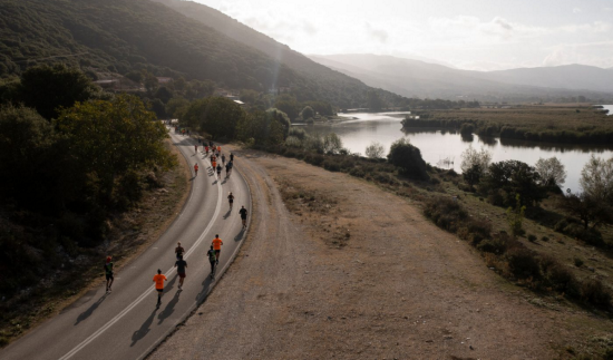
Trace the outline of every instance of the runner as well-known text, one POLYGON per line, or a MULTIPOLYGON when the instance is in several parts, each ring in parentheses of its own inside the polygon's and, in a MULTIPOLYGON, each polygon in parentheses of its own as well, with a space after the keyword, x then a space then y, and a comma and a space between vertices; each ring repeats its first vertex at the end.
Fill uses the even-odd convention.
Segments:
POLYGON ((226 160, 225 154, 222 154, 221 158, 222 162, 222 163, 225 167, 225 158, 226 160))
POLYGON ((232 153, 230 153, 230 162, 233 162, 234 158, 234 154, 232 153))
POLYGON ((195 176, 197 176, 198 170, 198 164, 195 164, 194 166, 195 176))
POLYGON ((197 154, 198 145, 195 145, 195 153, 197 154))
POLYGON ((246 228, 246 224, 247 214, 248 213, 247 209, 243 208, 245 207, 243 205, 239 211, 239 213, 241 217, 243 228, 244 229, 246 228))
POLYGON ((210 158, 211 161, 216 161, 217 159, 217 158, 214 153, 215 152, 213 152, 210 158))
POLYGON ((177 273, 180 278, 178 288, 178 290, 182 290, 182 287, 184 280, 186 276, 186 271, 185 271, 188 266, 186 262, 186 261, 183 260, 183 255, 179 256, 178 255, 178 259, 175 263, 175 267, 177 267, 177 273))
POLYGON ((207 256, 209 260, 211 267, 211 272, 210 277, 213 278, 214 278, 215 274, 215 267, 217 259, 217 257, 213 248, 213 245, 211 245, 211 246, 207 253, 207 256))
POLYGON ((205 147, 205 152, 207 156, 209 152, 209 147, 207 144, 205 147))
POLYGON ((227 176, 229 177, 231 175, 233 168, 233 161, 230 161, 228 164, 229 170, 227 176))
POLYGON ((231 191, 230 193, 229 191, 229 195, 227 197, 229 204, 230 211, 231 211, 233 207, 234 196, 231 191))
POLYGON ((177 246, 175 249, 176 259, 179 260, 179 258, 183 256, 185 252, 185 250, 182 246, 180 241, 179 243, 178 241, 177 246))
POLYGON ((159 268, 157 271, 157 276, 156 274, 153 278, 153 282, 155 282, 155 287, 158 294, 158 298, 156 308, 159 308, 161 303, 161 298, 163 294, 164 290, 164 283, 167 279, 165 275, 163 275, 161 270, 159 268))
POLYGON ((217 164, 215 160, 211 160, 211 164, 214 171, 215 171, 216 167, 217 164))
POLYGON ((104 265, 105 274, 107 283, 106 284, 106 292, 108 293, 112 292, 112 288, 111 288, 114 281, 114 275, 113 270, 114 264, 111 260, 111 256, 108 256, 104 265))
POLYGON ((221 165, 222 164, 217 164, 217 167, 216 168, 218 177, 222 176, 221 175, 222 169, 223 169, 221 165))
POLYGON ((216 258, 216 264, 220 263, 219 262, 221 247, 223 245, 223 241, 220 239, 218 234, 217 233, 215 239, 213 239, 212 244, 213 248, 215 252, 216 258))
POLYGON ((221 146, 217 146, 217 151, 220 155, 221 153, 221 146))
POLYGON ((226 174, 226 178, 228 178, 230 175, 231 166, 229 162, 228 164, 225 165, 226 174))

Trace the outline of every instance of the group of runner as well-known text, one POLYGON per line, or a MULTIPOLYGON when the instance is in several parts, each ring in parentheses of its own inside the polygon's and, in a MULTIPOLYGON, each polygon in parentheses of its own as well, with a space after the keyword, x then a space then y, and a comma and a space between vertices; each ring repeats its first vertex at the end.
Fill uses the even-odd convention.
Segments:
MULTIPOLYGON (((210 158, 213 169, 217 171, 219 177, 222 169, 221 164, 216 163, 219 156, 222 164, 226 167, 226 177, 230 177, 233 166, 234 156, 231 152, 229 156, 229 161, 226 165, 226 156, 221 152, 221 146, 215 147, 211 141, 204 149, 206 156, 211 150, 211 156, 210 158)), ((219 234, 216 234, 206 255, 211 267, 210 277, 214 279, 217 266, 219 262, 223 241, 219 238, 219 234)), ((175 250, 176 260, 174 265, 177 269, 179 280, 178 290, 181 291, 186 277, 187 262, 184 259, 185 249, 179 241, 175 250)), ((163 274, 161 269, 158 269, 156 275, 154 275, 153 280, 157 294, 157 299, 156 308, 159 308, 161 304, 161 299, 164 292, 164 284, 169 279, 163 274)), ((106 290, 107 294, 111 293, 114 280, 114 264, 110 255, 108 256, 104 264, 104 268, 106 279, 106 290)), ((239 213, 241 217, 243 230, 246 228, 248 210, 242 205, 239 213)), ((227 197, 229 204, 230 211, 232 211, 234 199, 235 198, 231 191, 227 197)), ((194 169, 196 177, 198 172, 198 164, 194 164, 194 169)), ((195 151, 198 152, 198 145, 195 145, 195 151)))
MULTIPOLYGON (((226 157, 221 150, 221 146, 214 146, 213 142, 208 142, 204 147, 204 152, 205 156, 209 156, 209 150, 211 153, 210 158, 211 166, 214 172, 216 172, 219 178, 225 166, 226 178, 230 178, 234 164, 234 154, 230 152, 229 160, 226 164, 226 157), (217 160, 221 160, 220 162, 217 160)), ((194 165, 194 171, 196 177, 199 169, 197 162, 194 165)), ((194 145, 195 153, 198 154, 198 144, 194 145)))

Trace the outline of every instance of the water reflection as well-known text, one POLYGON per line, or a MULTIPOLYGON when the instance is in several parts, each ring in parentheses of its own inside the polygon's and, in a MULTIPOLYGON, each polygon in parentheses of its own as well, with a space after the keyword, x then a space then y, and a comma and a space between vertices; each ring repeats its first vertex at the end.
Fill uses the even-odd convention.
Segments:
POLYGON ((482 146, 492 153, 493 161, 514 160, 522 161, 532 165, 540 158, 547 158, 555 156, 565 165, 568 175, 564 188, 571 188, 573 192, 580 191, 579 180, 581 170, 592 154, 609 159, 613 154, 611 147, 567 144, 552 144, 487 137, 481 137, 474 135, 469 138, 462 138, 459 132, 424 128, 416 128, 403 131, 400 121, 404 118, 407 112, 378 114, 368 113, 356 113, 350 114, 351 118, 346 121, 329 125, 319 125, 303 127, 308 133, 324 135, 333 132, 340 136, 344 146, 354 153, 364 154, 365 148, 375 141, 381 143, 385 148, 387 153, 391 144, 395 141, 404 136, 408 137, 411 143, 419 148, 425 161, 433 165, 454 169, 460 173, 461 159, 460 155, 469 145, 479 150, 482 146))

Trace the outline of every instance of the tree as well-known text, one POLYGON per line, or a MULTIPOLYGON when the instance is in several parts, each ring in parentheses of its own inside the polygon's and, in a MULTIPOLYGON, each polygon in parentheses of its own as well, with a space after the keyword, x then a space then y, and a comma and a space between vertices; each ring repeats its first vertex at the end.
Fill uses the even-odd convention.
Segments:
POLYGON ((416 147, 410 144, 408 139, 402 138, 392 144, 388 156, 388 161, 392 164, 400 168, 402 173, 407 176, 422 179, 428 179, 429 177, 427 173, 427 166, 421 155, 420 150, 416 147))
POLYGON ((572 215, 579 218, 585 230, 589 230, 591 223, 593 229, 603 223, 610 223, 613 219, 611 212, 611 207, 607 204, 584 193, 577 195, 572 193, 563 198, 561 203, 562 207, 572 215))
POLYGON ((159 99, 165 104, 174 96, 174 92, 166 87, 164 86, 158 88, 154 95, 155 98, 159 99))
POLYGON ((237 137, 241 140, 247 143, 252 143, 257 146, 272 146, 281 144, 286 139, 290 124, 286 116, 275 108, 265 112, 261 111, 256 111, 244 117, 237 125, 237 137))
POLYGON ((478 152, 470 145, 461 155, 462 161, 461 166, 461 170, 463 174, 463 177, 468 184, 472 186, 478 184, 487 171, 491 161, 492 156, 486 149, 482 147, 480 152, 478 152))
POLYGON ((69 68, 62 64, 57 64, 52 67, 48 66, 44 66, 34 67, 27 70, 22 74, 18 98, 28 107, 35 108, 45 119, 50 120, 57 117, 60 108, 69 108, 76 102, 82 102, 94 97, 98 91, 89 78, 76 68, 69 68))
POLYGON ((613 201, 613 158, 607 160, 596 158, 593 154, 590 159, 583 168, 581 173, 580 184, 587 196, 588 196, 600 201, 613 201))
POLYGON ((315 113, 313 109, 309 106, 305 106, 301 112, 301 114, 300 114, 303 120, 306 120, 315 116, 315 113))
POLYGON ((505 196, 503 202, 506 206, 513 206, 517 195, 520 195, 521 205, 532 206, 536 204, 545 197, 545 193, 539 185, 540 179, 534 168, 525 163, 515 160, 508 160, 490 164, 487 175, 482 179, 481 186, 483 191, 503 192, 505 196))
POLYGON ((134 96, 121 95, 110 101, 99 100, 76 104, 72 108, 64 110, 56 121, 57 130, 65 136, 70 148, 70 155, 74 158, 82 172, 88 174, 89 186, 94 189, 97 197, 103 204, 112 204, 132 190, 121 186, 127 182, 132 182, 133 174, 140 171, 151 171, 154 167, 166 168, 172 163, 171 156, 162 141, 168 136, 166 130, 153 113, 147 110, 141 100, 134 96))
POLYGON ((246 115, 245 111, 237 104, 233 101, 229 99, 220 97, 212 97, 193 102, 186 111, 183 121, 186 125, 202 130, 212 135, 214 139, 224 138, 229 139, 235 139, 237 134, 237 126, 246 115))
POLYGON ((331 133, 326 135, 323 139, 323 147, 324 153, 329 154, 337 154, 341 151, 342 147, 342 142, 340 138, 337 134, 333 133, 331 133))
POLYGON ((535 165, 535 170, 539 175, 545 186, 552 187, 556 186, 560 186, 564 184, 566 177, 566 172, 563 164, 555 157, 552 157, 548 159, 539 158, 535 165))
POLYGON ((182 119, 184 116, 189 106, 189 101, 183 98, 177 97, 179 98, 173 98, 168 101, 166 105, 166 112, 170 117, 175 118, 182 119))
POLYGON ((523 229, 523 223, 524 215, 526 207, 522 205, 519 193, 516 196, 516 203, 515 208, 509 206, 506 212, 507 216, 507 221, 510 229, 513 236, 522 236, 525 232, 523 229))
POLYGON ((375 159, 383 158, 385 149, 384 149, 383 145, 377 142, 372 142, 371 145, 370 145, 366 148, 365 153, 368 158, 375 159))

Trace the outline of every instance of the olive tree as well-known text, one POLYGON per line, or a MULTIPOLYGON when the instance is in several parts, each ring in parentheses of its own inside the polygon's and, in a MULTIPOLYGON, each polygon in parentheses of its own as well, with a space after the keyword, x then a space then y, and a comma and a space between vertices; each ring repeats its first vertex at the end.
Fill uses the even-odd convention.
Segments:
POLYGON ((383 145, 377 142, 372 142, 371 145, 370 145, 366 148, 365 153, 368 158, 375 159, 383 158, 385 149, 384 149, 383 145))
POLYGON ((593 155, 583 168, 581 173, 580 184, 586 194, 591 197, 598 200, 605 201, 613 200, 613 158, 606 160, 598 158, 593 155))
POLYGON ((484 147, 479 151, 475 150, 471 144, 461 155, 462 160, 461 167, 464 179, 471 185, 476 185, 487 172, 492 158, 492 156, 484 147))
POLYGON ((566 177, 567 173, 563 165, 557 157, 552 157, 547 159, 539 158, 535 165, 535 170, 539 175, 544 185, 549 186, 559 186, 564 184, 566 177))

